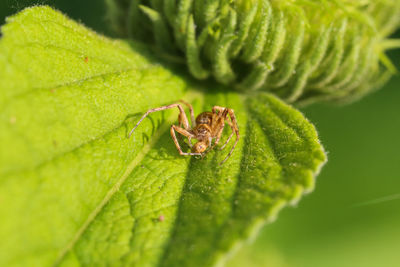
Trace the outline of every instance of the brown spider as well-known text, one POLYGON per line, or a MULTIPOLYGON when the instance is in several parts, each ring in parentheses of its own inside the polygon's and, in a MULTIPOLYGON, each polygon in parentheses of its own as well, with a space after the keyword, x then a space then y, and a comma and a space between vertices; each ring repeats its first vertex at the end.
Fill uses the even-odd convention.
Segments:
POLYGON ((220 148, 221 150, 225 147, 232 137, 235 132, 236 138, 234 145, 225 159, 219 164, 223 164, 231 155, 239 139, 239 131, 235 115, 233 109, 216 106, 212 107, 212 112, 204 112, 198 115, 196 119, 194 117, 194 113, 192 105, 184 101, 180 100, 178 101, 189 107, 192 125, 192 128, 190 128, 187 117, 181 104, 177 103, 148 110, 141 118, 129 134, 129 138, 138 126, 143 120, 146 117, 151 113, 177 107, 180 112, 178 117, 179 125, 171 125, 170 132, 177 149, 181 155, 200 155, 202 156, 207 152, 213 149, 219 142, 226 122, 230 125, 232 132, 226 141, 224 145, 220 148), (183 152, 176 137, 175 131, 187 137, 189 146, 191 147, 192 153, 187 153, 183 152), (192 138, 199 141, 193 145, 191 141, 192 138), (230 121, 226 119, 229 114, 230 121), (211 141, 215 138, 214 145, 211 141))

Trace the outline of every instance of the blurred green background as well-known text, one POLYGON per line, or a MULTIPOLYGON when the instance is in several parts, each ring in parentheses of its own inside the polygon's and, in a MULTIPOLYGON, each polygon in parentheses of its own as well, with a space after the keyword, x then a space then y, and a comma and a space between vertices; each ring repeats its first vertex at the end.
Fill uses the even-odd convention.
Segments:
MULTIPOLYGON (((302 110, 307 118, 315 124, 323 144, 328 152, 329 160, 318 177, 317 185, 315 191, 301 200, 297 207, 284 209, 279 215, 277 221, 264 227, 255 239, 247 244, 228 262, 227 266, 309 267, 314 266, 392 267, 400 266, 400 76, 396 76, 381 90, 370 95, 358 102, 345 106, 313 105, 302 110)), ((105 16, 105 6, 103 0, 44 0, 40 1, 24 0, 0 0, 0 22, 4 25, 4 18, 28 6, 36 4, 44 4, 52 6, 64 12, 70 17, 103 34, 111 35, 105 16)), ((392 60, 400 69, 400 50, 389 53, 392 60)))

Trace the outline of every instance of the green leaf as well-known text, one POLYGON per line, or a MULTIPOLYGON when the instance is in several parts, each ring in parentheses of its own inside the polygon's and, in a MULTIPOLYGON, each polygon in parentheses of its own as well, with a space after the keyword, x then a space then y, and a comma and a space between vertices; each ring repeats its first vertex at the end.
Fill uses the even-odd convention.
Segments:
MULTIPOLYGON (((213 84, 195 84, 189 79, 177 74, 150 56, 148 51, 143 45, 108 39, 96 34, 48 7, 33 7, 7 19, 0 45, 0 241, 0 266, 126 266, 209 266, 223 261, 230 250, 268 220, 273 219, 280 208, 289 203, 296 203, 303 193, 312 190, 316 173, 325 161, 325 155, 314 128, 301 114, 272 95, 263 93, 250 97, 217 89, 213 84), (231 145, 221 151, 215 150, 202 159, 179 156, 169 134, 169 126, 177 120, 177 110, 154 113, 141 124, 129 140, 126 135, 147 109, 175 102, 182 98, 190 101, 198 113, 217 105, 234 108, 242 136, 231 158, 222 166, 218 165, 228 152, 231 145)), ((225 131, 222 143, 230 132, 225 131)))

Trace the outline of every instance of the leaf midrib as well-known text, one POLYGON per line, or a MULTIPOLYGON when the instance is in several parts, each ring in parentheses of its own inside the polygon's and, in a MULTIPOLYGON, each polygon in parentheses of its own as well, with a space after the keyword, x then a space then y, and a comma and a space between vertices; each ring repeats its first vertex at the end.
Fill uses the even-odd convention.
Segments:
POLYGON ((164 133, 168 130, 169 126, 173 121, 176 116, 174 115, 166 119, 166 120, 152 137, 148 143, 144 145, 142 149, 134 159, 130 162, 125 171, 115 184, 111 188, 107 193, 101 202, 95 208, 89 215, 86 220, 69 243, 61 250, 53 266, 59 266, 59 265, 67 254, 75 245, 88 227, 91 223, 96 217, 102 209, 108 202, 114 194, 118 191, 121 186, 129 176, 133 170, 143 159, 147 154, 153 147, 164 133))
MULTIPOLYGON (((93 221, 102 209, 109 201, 129 176, 133 170, 144 158, 147 154, 154 146, 161 137, 168 129, 172 123, 176 120, 176 114, 171 114, 158 129, 152 136, 150 141, 142 147, 142 149, 132 161, 128 165, 125 171, 115 184, 107 193, 102 201, 95 208, 89 215, 87 219, 79 229, 73 238, 60 252, 58 256, 53 265, 58 267, 67 254, 75 245, 88 227, 93 221)), ((199 97, 199 93, 191 92, 186 95, 185 99, 190 102, 194 97, 199 97)))

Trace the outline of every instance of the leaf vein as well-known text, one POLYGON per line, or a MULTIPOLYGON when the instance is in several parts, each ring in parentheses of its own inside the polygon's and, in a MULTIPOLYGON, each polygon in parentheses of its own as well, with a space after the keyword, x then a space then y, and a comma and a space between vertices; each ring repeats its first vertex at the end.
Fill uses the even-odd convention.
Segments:
MULTIPOLYGON (((168 130, 168 125, 166 121, 153 136, 151 140, 145 145, 139 153, 130 163, 123 174, 117 182, 107 193, 101 202, 95 208, 89 215, 87 219, 83 224, 78 230, 76 234, 72 239, 60 252, 53 266, 59 266, 62 261, 67 254, 75 245, 82 236, 88 227, 94 220, 99 213, 112 197, 120 188, 121 186, 129 176, 133 170, 143 159, 160 138, 164 132, 168 130)), ((172 121, 172 117, 167 120, 172 121)))

